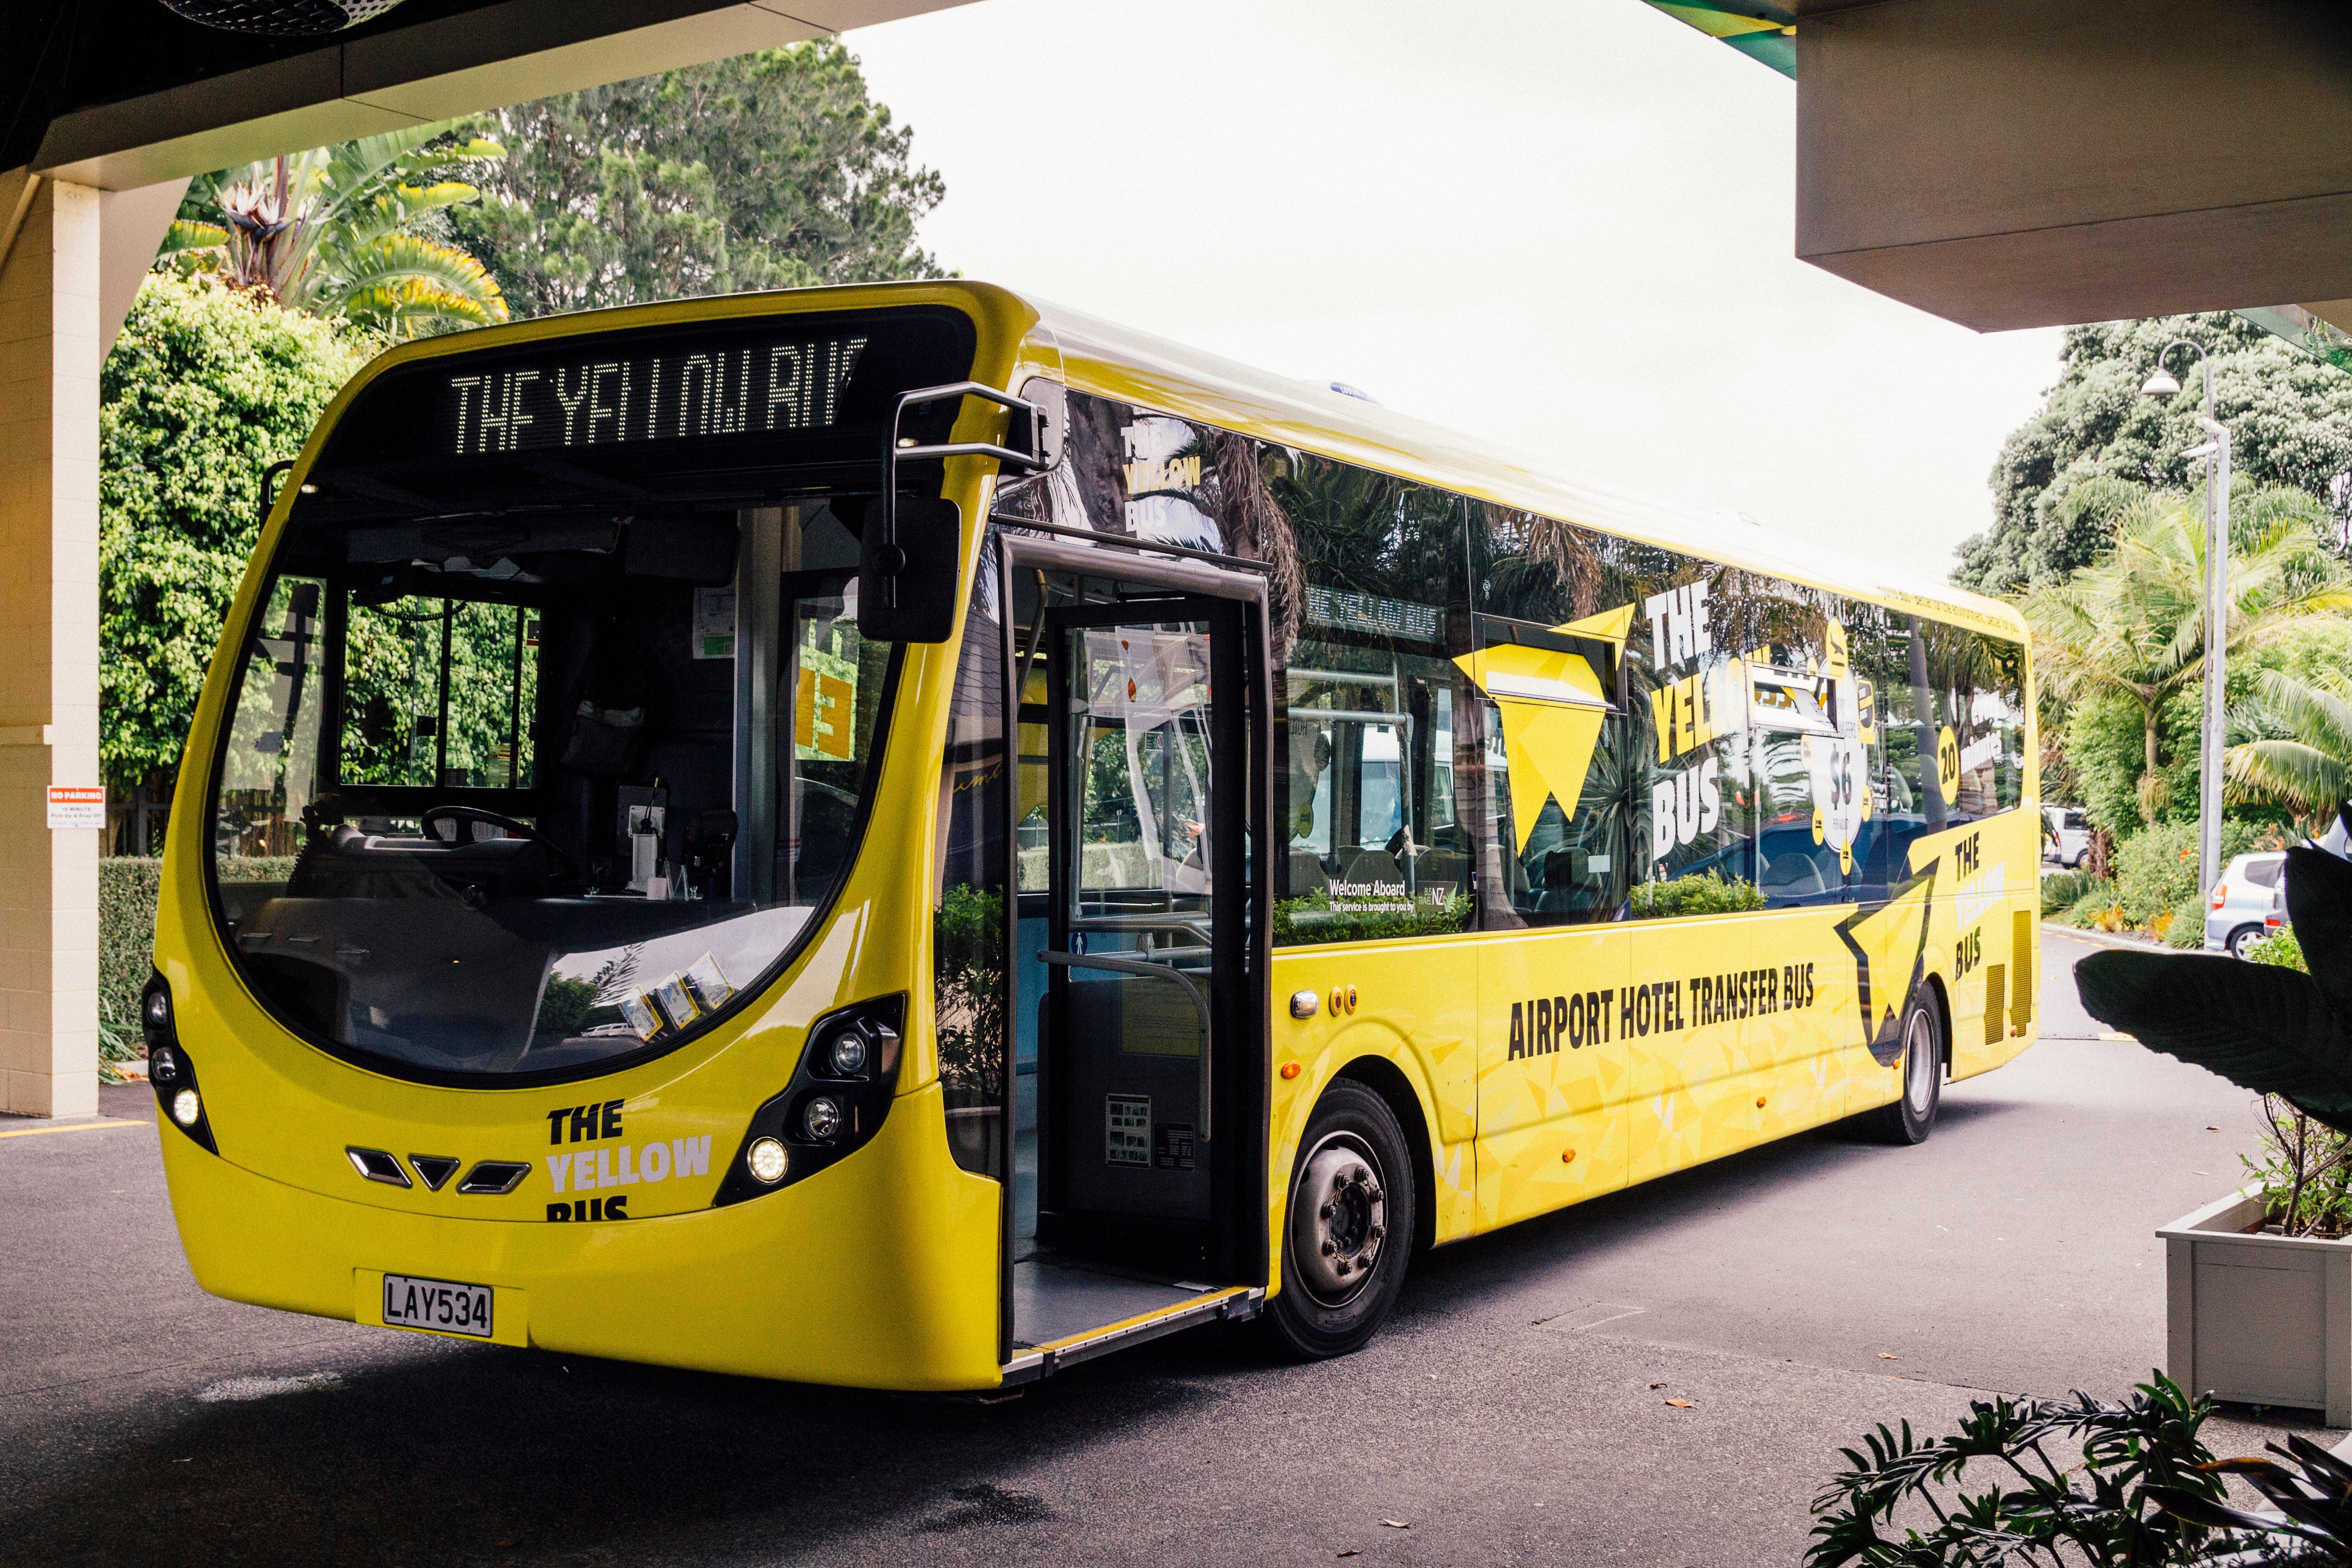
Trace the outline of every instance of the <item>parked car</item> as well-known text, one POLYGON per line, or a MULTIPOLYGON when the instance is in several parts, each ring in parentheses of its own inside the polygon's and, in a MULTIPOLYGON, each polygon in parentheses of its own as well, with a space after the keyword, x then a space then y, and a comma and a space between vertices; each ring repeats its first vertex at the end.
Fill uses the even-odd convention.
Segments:
POLYGON ((2223 951, 2242 959, 2246 946, 2264 936, 2266 921, 2280 892, 2285 856, 2282 851, 2245 853, 2231 859, 2210 892, 2203 946, 2209 951, 2223 951))
POLYGON ((2090 829, 2084 812, 2077 807, 2051 806, 2044 809, 2043 860, 2069 868, 2081 868, 2088 855, 2091 837, 2090 829))

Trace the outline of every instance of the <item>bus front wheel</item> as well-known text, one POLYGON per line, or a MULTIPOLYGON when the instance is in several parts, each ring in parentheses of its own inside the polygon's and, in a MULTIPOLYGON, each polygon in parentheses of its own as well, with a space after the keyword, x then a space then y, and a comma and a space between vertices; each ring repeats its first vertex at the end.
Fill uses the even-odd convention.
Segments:
POLYGON ((1907 1007, 1903 1027, 1904 1052, 1898 1062, 1903 1079, 1895 1101, 1864 1114, 1858 1121, 1863 1131, 1875 1141, 1900 1145, 1918 1144, 1929 1137, 1939 1109, 1943 1066, 1942 1015, 1934 992, 1923 986, 1907 1007))
POLYGON ((1387 1316, 1400 1290, 1416 1230, 1415 1193, 1407 1142, 1388 1101, 1366 1085, 1343 1079, 1330 1085, 1316 1106, 1295 1163, 1283 1250, 1282 1288, 1266 1313, 1279 1346, 1300 1357, 1318 1359, 1352 1352, 1369 1340, 1387 1316))

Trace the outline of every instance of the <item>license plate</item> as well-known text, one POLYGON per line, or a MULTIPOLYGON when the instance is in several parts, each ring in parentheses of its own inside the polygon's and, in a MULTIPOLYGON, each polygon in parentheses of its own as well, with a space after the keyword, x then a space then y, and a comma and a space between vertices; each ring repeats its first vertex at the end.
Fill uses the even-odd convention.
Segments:
POLYGON ((388 1326, 429 1330, 487 1339, 491 1338, 493 1293, 491 1287, 388 1274, 383 1277, 383 1322, 388 1326))

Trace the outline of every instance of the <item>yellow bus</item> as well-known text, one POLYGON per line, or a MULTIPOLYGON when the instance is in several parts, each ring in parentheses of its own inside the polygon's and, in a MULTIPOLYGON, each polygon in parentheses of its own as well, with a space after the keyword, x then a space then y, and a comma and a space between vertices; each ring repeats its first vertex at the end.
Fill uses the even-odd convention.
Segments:
POLYGON ((975 283, 951 281, 748 295, 557 318, 399 346, 344 389, 274 492, 184 753, 143 1018, 177 1223, 197 1279, 220 1296, 366 1324, 765 1377, 903 1389, 986 1390, 1204 1321, 1260 1318, 1297 1354, 1352 1351, 1391 1309, 1412 1255, 1769 1140, 1848 1119, 1897 1143, 1927 1137, 1944 1081, 1999 1066, 2032 1040, 2038 838, 2032 678, 2021 624, 2003 606, 1728 522, 1571 483, 1359 397, 1255 372, 975 283))

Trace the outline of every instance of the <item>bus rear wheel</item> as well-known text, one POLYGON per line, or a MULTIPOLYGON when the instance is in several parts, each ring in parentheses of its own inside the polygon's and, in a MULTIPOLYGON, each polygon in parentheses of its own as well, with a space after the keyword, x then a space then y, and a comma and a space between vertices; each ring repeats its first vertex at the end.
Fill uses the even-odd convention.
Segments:
POLYGON ((1407 1141, 1385 1099, 1365 1085, 1343 1079, 1328 1087, 1316 1106, 1295 1163, 1282 1258, 1282 1288, 1266 1312, 1278 1346, 1301 1358, 1318 1359, 1349 1353, 1366 1342, 1383 1322, 1399 1294, 1416 1229, 1415 1191, 1407 1141))
POLYGON ((1916 1145, 1929 1137, 1939 1109, 1943 1066, 1942 1013, 1932 990, 1923 987, 1907 1008, 1901 1035, 1905 1047, 1899 1063, 1902 1075, 1901 1091, 1895 1102, 1865 1113, 1857 1120, 1861 1130, 1874 1141, 1899 1145, 1916 1145))

